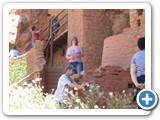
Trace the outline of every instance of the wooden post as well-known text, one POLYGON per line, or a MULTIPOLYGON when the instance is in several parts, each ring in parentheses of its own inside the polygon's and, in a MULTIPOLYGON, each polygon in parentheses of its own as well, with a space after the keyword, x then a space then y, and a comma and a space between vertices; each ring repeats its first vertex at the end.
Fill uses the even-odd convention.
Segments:
POLYGON ((46 50, 46 64, 48 68, 48 64, 49 52, 49 47, 47 47, 46 50))
MULTIPOLYGON (((48 25, 48 31, 49 35, 48 33, 48 38, 47 42, 51 40, 49 39, 52 37, 50 37, 52 30, 51 32, 51 27, 52 23, 51 25, 51 20, 49 20, 48 25)), ((48 65, 49 53, 49 47, 46 48, 45 46, 46 61, 46 64, 48 67, 49 63, 48 65)))
MULTIPOLYGON (((51 67, 53 67, 53 37, 51 37, 51 47, 50 51, 51 63, 51 67)), ((52 36, 53 36, 53 35, 52 34, 52 36)))
POLYGON ((50 46, 51 44, 50 53, 50 57, 51 67, 53 67, 53 41, 54 37, 53 39, 52 28, 52 19, 50 22, 50 32, 51 42, 50 46))

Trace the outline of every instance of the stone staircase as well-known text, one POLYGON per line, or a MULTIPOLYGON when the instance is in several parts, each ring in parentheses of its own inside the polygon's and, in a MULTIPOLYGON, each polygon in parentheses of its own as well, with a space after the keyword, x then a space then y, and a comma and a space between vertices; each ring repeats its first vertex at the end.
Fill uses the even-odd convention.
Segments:
POLYGON ((45 93, 51 93, 53 88, 55 92, 55 90, 56 90, 58 82, 59 77, 63 74, 64 74, 65 70, 64 72, 64 68, 49 67, 46 67, 45 70, 45 93))

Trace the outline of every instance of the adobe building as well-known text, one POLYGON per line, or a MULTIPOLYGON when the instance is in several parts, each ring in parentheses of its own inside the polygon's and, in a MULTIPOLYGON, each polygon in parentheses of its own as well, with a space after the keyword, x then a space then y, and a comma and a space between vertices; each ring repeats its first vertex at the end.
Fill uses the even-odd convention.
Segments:
MULTIPOLYGON (((63 10, 54 10, 50 9, 43 12, 46 17, 48 13, 57 16, 61 26, 60 27, 56 37, 52 38, 52 42, 48 43, 48 38, 51 30, 47 30, 43 33, 46 33, 46 37, 41 38, 42 42, 43 41, 47 40, 42 46, 41 53, 45 50, 44 54, 46 63, 42 59, 44 67, 43 72, 43 84, 45 88, 45 92, 51 92, 52 88, 56 89, 58 79, 63 72, 64 74, 64 69, 68 62, 65 56, 67 49, 71 44, 71 40, 74 35, 78 38, 79 44, 83 50, 84 54, 83 60, 84 72, 82 80, 83 81, 95 80, 97 84, 99 84, 102 90, 103 90, 107 93, 116 91, 121 92, 124 90, 128 91, 131 89, 132 83, 130 75, 130 61, 134 53, 138 51, 137 45, 137 41, 139 37, 145 36, 145 11, 142 9, 129 9, 131 10, 123 9, 115 9, 87 10, 80 10, 75 9, 63 10)), ((32 73, 34 71, 31 59, 28 66, 28 73, 32 73)), ((33 47, 31 50, 41 47, 38 46, 39 42, 38 42, 34 49, 33 47)), ((44 28, 49 26, 45 22, 44 28)), ((31 57, 33 55, 27 55, 31 57)))
MULTIPOLYGON (((138 51, 137 44, 137 39, 145 35, 145 10, 65 10, 63 13, 58 19, 66 15, 68 17, 67 24, 59 34, 66 30, 66 35, 63 36, 66 38, 63 38, 66 42, 53 53, 53 67, 63 69, 68 63, 65 57, 65 54, 61 54, 63 50, 66 52, 68 46, 70 46, 72 37, 75 36, 78 38, 79 44, 82 48, 84 52, 83 62, 84 68, 84 74, 83 79, 84 81, 95 80, 97 84, 99 84, 104 91, 108 92, 112 91, 117 91, 121 92, 124 90, 128 91, 131 87, 132 83, 130 75, 130 61, 134 53, 138 51)), ((48 14, 49 13, 53 15, 57 15, 62 10, 48 10, 48 14)), ((51 62, 47 62, 51 65, 51 62)))

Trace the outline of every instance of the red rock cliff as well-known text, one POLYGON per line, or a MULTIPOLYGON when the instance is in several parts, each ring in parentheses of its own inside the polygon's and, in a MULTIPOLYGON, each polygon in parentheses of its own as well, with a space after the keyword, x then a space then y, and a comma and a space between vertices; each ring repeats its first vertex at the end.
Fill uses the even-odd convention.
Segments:
MULTIPOLYGON (((26 51, 29 51, 31 47, 31 27, 35 25, 38 29, 44 30, 47 27, 48 23, 47 17, 48 11, 49 10, 42 9, 44 10, 38 9, 33 10, 31 9, 21 9, 17 10, 12 10, 9 12, 10 18, 10 22, 8 23, 12 25, 9 26, 11 26, 9 32, 9 40, 10 50, 14 43, 16 45, 18 50, 20 53, 21 54, 26 51)), ((43 39, 45 40, 47 36, 47 32, 45 33, 44 31, 44 34, 40 35, 40 39, 43 40, 43 39)))

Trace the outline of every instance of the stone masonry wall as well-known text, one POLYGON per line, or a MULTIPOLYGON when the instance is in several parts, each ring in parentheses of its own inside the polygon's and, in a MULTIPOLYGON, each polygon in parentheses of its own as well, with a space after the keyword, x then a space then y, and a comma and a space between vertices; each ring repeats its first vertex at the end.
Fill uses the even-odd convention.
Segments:
MULTIPOLYGON (((31 74, 31 73, 36 72, 34 73, 39 72, 42 71, 45 64, 46 63, 44 58, 44 54, 43 50, 44 44, 42 41, 36 41, 35 46, 36 47, 34 47, 28 52, 26 56, 27 64, 27 74, 31 74)), ((30 77, 33 78, 37 77, 34 75, 36 74, 34 74, 30 77)))
POLYGON ((137 42, 138 38, 139 38, 145 35, 145 19, 144 10, 140 16, 139 16, 137 10, 129 10, 130 20, 130 27, 124 29, 122 34, 117 35, 113 36, 110 37, 105 39, 105 41, 103 49, 104 49, 103 53, 102 66, 112 65, 115 66, 119 66, 119 65, 124 69, 130 68, 130 62, 132 55, 138 51, 137 42), (136 22, 140 20, 140 25, 136 22), (113 42, 116 41, 118 42, 113 42))
POLYGON ((136 42, 136 38, 135 38, 131 35, 126 35, 120 34, 118 35, 112 36, 105 39, 103 50, 102 63, 102 64, 100 67, 93 71, 85 71, 85 73, 84 77, 85 81, 91 80, 95 80, 96 83, 100 85, 102 90, 105 91, 105 94, 108 94, 108 92, 121 92, 124 90, 128 92, 132 89, 128 88, 129 84, 133 84, 132 83, 130 75, 130 61, 133 55, 137 50, 136 42), (129 39, 129 43, 128 41, 129 39))
MULTIPOLYGON (((84 66, 84 70, 94 69, 100 66, 101 65, 102 57, 103 46, 104 40, 105 38, 121 32, 124 28, 129 26, 128 24, 129 19, 128 17, 129 15, 128 10, 96 10, 71 9, 65 11, 68 12, 68 46, 70 46, 72 37, 75 36, 78 38, 79 44, 83 50, 84 52, 83 62, 84 66)), ((49 13, 53 15, 57 15, 61 10, 48 10, 48 14, 49 13)), ((55 55, 59 54, 57 53, 53 54, 55 55)), ((58 56, 55 56, 55 58, 58 58, 58 56)), ((61 62, 64 61, 63 59, 61 62)))
POLYGON ((92 80, 96 81, 94 82, 96 83, 100 86, 100 90, 104 91, 105 95, 108 95, 109 92, 117 92, 121 93, 124 89, 127 93, 129 92, 133 89, 128 88, 131 83, 132 85, 132 82, 130 78, 129 69, 125 70, 122 67, 118 66, 100 66, 100 67, 94 70, 95 71, 91 70, 87 70, 85 71, 83 76, 82 81, 85 82, 92 80))
POLYGON ((114 35, 112 34, 117 34, 123 31, 123 29, 129 26, 129 10, 70 10, 69 15, 69 22, 68 24, 70 29, 69 30, 68 38, 71 39, 74 34, 78 37, 80 45, 82 48, 84 52, 83 62, 84 66, 84 70, 94 69, 100 66, 101 65, 102 57, 103 46, 104 40, 105 38, 114 35))
POLYGON ((145 11, 143 10, 131 9, 130 11, 129 9, 130 21, 130 27, 123 30, 123 34, 130 34, 137 38, 137 39, 141 37, 145 36, 145 11))
POLYGON ((111 31, 113 35, 116 35, 122 33, 125 28, 129 27, 129 19, 130 21, 129 16, 129 10, 123 9, 110 9, 108 10, 103 10, 105 11, 106 19, 108 19, 110 21, 108 25, 105 27, 108 27, 106 28, 111 27, 112 31, 111 31))
POLYGON ((85 81, 87 81, 91 79, 95 80, 101 87, 105 92, 106 95, 107 93, 111 91, 112 92, 117 91, 122 92, 122 90, 130 91, 131 89, 128 88, 132 83, 130 75, 130 61, 134 53, 138 52, 137 41, 139 37, 145 36, 145 11, 141 10, 129 10, 129 14, 130 22, 129 20, 130 25, 131 26, 126 28, 121 32, 122 33, 117 35, 111 36, 105 39, 103 50, 102 62, 102 66, 101 66, 95 70, 91 70, 85 71, 85 73, 83 79, 85 81))
POLYGON ((104 10, 83 10, 83 29, 83 43, 82 41, 84 52, 84 60, 83 58, 84 65, 84 69, 87 70, 92 69, 92 70, 100 66, 101 64, 102 57, 103 45, 104 39, 109 36, 107 33, 111 33, 111 29, 106 29, 106 23, 107 25, 109 21, 106 18, 105 13, 104 15, 104 10))
POLYGON ((68 46, 72 45, 71 44, 71 40, 73 36, 77 37, 78 39, 79 44, 82 48, 83 36, 83 10, 74 9, 70 9, 69 11, 68 9, 68 46))
POLYGON ((109 66, 107 65, 114 66, 121 66, 125 71, 125 69, 130 68, 130 61, 133 55, 137 50, 138 49, 137 46, 137 38, 135 38, 135 37, 131 35, 126 35, 120 34, 118 35, 112 36, 105 39, 103 50, 102 62, 102 66, 109 66))

